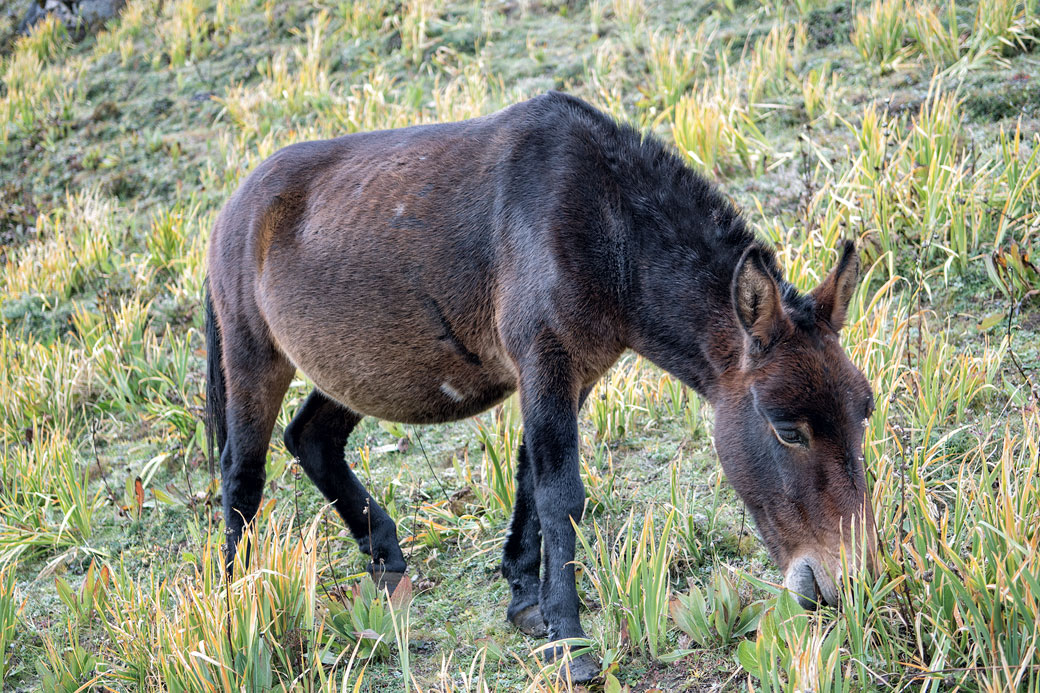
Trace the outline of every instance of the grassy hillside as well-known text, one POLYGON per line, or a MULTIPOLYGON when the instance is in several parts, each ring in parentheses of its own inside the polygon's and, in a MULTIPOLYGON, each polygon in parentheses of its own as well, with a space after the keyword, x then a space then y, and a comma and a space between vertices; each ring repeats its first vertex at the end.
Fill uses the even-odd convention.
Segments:
POLYGON ((6 690, 567 690, 530 655, 538 645, 503 622, 509 588, 496 572, 513 494, 512 469, 521 423, 512 401, 470 422, 418 428, 365 420, 348 443, 348 460, 398 524, 412 572, 412 595, 380 596, 359 575, 366 561, 281 443, 281 431, 309 390, 303 379, 293 384, 275 432, 254 559, 229 588, 221 581, 219 487, 203 455, 201 297, 207 235, 221 203, 256 164, 284 144, 363 130, 476 116, 553 88, 569 91, 668 141, 735 199, 759 234, 775 244, 791 281, 806 290, 820 281, 841 238, 857 238, 866 268, 843 339, 879 396, 864 449, 883 552, 881 578, 843 584, 845 608, 805 615, 774 586, 780 579, 714 460, 711 408, 657 368, 629 353, 596 388, 581 418, 582 474, 590 498, 578 556, 588 647, 603 663, 606 690, 1040 690, 1040 84, 1040 4, 1035 0, 829 2, 752 0, 657 3, 641 0, 450 2, 443 0, 130 0, 120 19, 78 43, 54 20, 7 44, 0 62, 0 681, 6 690))

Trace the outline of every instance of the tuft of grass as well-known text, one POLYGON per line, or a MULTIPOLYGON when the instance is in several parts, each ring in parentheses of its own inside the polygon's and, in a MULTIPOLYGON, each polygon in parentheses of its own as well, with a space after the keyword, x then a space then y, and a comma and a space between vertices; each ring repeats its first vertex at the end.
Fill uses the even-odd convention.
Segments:
POLYGON ((908 24, 905 20, 907 9, 906 0, 874 0, 867 9, 861 11, 856 15, 851 41, 868 67, 882 74, 890 72, 898 67, 911 56, 911 50, 904 44, 907 36, 908 24))
POLYGON ((9 564, 0 568, 0 691, 2 689, 10 667, 9 662, 9 649, 14 642, 17 631, 21 606, 16 589, 16 578, 17 564, 9 564))
POLYGON ((617 657, 616 649, 623 631, 627 631, 627 644, 634 652, 644 652, 656 659, 666 655, 668 605, 671 593, 668 567, 674 551, 674 511, 668 514, 659 533, 655 527, 652 509, 647 509, 639 525, 633 509, 613 540, 605 535, 596 521, 591 524, 595 548, 581 528, 576 526, 577 537, 589 561, 581 565, 592 585, 605 616, 605 630, 599 634, 601 650, 608 660, 617 657))
MULTIPOLYGON (((339 611, 325 611, 320 601, 330 599, 319 576, 317 533, 320 516, 298 530, 289 517, 269 516, 264 532, 250 531, 251 565, 246 569, 241 558, 236 562, 235 579, 229 582, 220 575, 219 544, 208 538, 192 567, 168 583, 152 584, 148 590, 141 590, 125 574, 115 579, 96 600, 109 647, 103 654, 111 679, 160 685, 170 691, 247 689, 282 690, 333 690, 336 671, 351 679, 359 652, 358 641, 344 642, 342 631, 329 625, 339 611)), ((339 608, 334 602, 327 601, 328 608, 339 608)))
POLYGON ((691 34, 682 26, 672 35, 659 30, 650 36, 647 46, 647 65, 652 81, 650 85, 653 97, 665 109, 673 107, 692 84, 695 78, 705 73, 707 69, 707 58, 718 31, 718 25, 703 23, 691 34))
POLYGON ((949 1, 944 8, 936 9, 933 5, 923 4, 915 5, 912 9, 912 20, 907 26, 907 31, 922 53, 932 65, 944 68, 957 64, 962 54, 960 26, 958 20, 956 3, 949 1))
POLYGON ((744 641, 738 645, 738 660, 742 668, 758 680, 763 687, 772 690, 812 690, 824 692, 844 692, 853 690, 851 680, 843 676, 841 650, 845 640, 844 626, 840 621, 832 626, 825 625, 822 620, 811 618, 786 590, 771 608, 767 609, 761 617, 758 634, 754 642, 744 641))
POLYGON ((837 74, 832 71, 829 64, 825 64, 818 69, 814 68, 809 70, 800 82, 803 106, 807 120, 810 124, 820 120, 825 121, 829 127, 833 127, 837 124, 838 114, 837 104, 840 100, 843 91, 837 74))
POLYGON ((6 449, 2 472, 3 487, 0 491, 0 505, 5 511, 0 526, 0 564, 41 556, 58 557, 57 562, 80 549, 93 552, 85 543, 92 537, 95 515, 101 503, 100 491, 87 485, 87 468, 66 438, 41 430, 40 422, 34 422, 31 444, 6 449))
POLYGON ((490 426, 477 418, 475 428, 483 449, 480 470, 480 484, 474 487, 481 501, 480 505, 488 511, 506 518, 511 512, 516 498, 516 459, 521 445, 521 416, 518 396, 514 395, 504 405, 492 411, 490 426))
POLYGON ((711 175, 732 174, 740 170, 755 172, 763 170, 770 148, 766 138, 756 124, 750 107, 732 87, 721 84, 705 84, 697 91, 687 94, 676 104, 674 118, 671 125, 672 135, 677 146, 696 168, 711 175))
POLYGON ((767 34, 756 41, 747 60, 748 80, 748 102, 755 108, 764 108, 766 99, 774 99, 788 93, 792 85, 798 83, 797 74, 801 67, 808 40, 806 28, 801 22, 791 24, 777 23, 767 34))
POLYGON ((402 614, 406 618, 407 611, 401 611, 410 599, 410 594, 406 597, 405 592, 411 589, 406 577, 388 600, 380 593, 371 577, 367 575, 358 583, 354 584, 349 592, 340 591, 342 602, 332 600, 327 606, 329 614, 327 624, 331 636, 353 646, 352 655, 364 660, 385 658, 390 654, 390 643, 396 639, 400 648, 405 624, 401 622, 402 614))
POLYGON ((764 606, 763 602, 755 602, 742 608, 740 594, 736 586, 724 570, 716 569, 709 587, 703 591, 690 580, 688 593, 679 595, 671 603, 670 614, 680 629, 701 647, 709 647, 717 644, 728 645, 757 630, 764 606))
POLYGON ((64 24, 56 14, 48 14, 31 28, 28 33, 18 39, 15 46, 15 53, 30 53, 43 64, 60 59, 66 52, 70 43, 68 32, 64 24))

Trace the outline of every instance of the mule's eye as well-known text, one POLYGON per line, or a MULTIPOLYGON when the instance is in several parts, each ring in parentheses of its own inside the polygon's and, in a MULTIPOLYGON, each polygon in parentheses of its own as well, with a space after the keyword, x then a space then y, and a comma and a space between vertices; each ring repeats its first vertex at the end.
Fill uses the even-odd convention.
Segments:
POLYGON ((787 427, 774 427, 773 429, 776 436, 781 443, 790 446, 808 446, 808 438, 802 431, 797 428, 787 427))

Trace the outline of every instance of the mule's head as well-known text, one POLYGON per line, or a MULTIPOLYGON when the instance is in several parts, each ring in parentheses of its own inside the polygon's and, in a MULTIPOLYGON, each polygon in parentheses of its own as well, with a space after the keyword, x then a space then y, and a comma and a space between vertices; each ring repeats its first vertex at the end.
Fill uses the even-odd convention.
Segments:
POLYGON ((716 448, 728 478, 748 507, 770 553, 786 576, 784 582, 805 606, 813 606, 819 598, 836 605, 843 553, 848 570, 875 570, 875 528, 867 491, 862 455, 865 424, 873 409, 873 396, 868 381, 844 353, 838 338, 857 279, 860 261, 851 242, 846 245, 837 266, 813 292, 802 296, 780 281, 773 258, 752 245, 734 271, 732 294, 740 336, 740 364, 725 373, 716 403, 716 448))

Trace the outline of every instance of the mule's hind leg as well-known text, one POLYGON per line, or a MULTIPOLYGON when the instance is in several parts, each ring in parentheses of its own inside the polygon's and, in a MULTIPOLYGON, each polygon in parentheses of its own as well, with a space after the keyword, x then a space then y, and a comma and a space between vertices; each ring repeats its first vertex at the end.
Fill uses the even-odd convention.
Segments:
POLYGON ((382 589, 384 585, 392 591, 406 569, 393 520, 379 507, 354 474, 344 457, 344 447, 351 432, 362 417, 330 399, 318 390, 314 390, 285 430, 284 441, 289 452, 299 459, 301 466, 325 497, 332 503, 343 518, 362 551, 373 558, 368 569, 382 589))
POLYGON ((227 540, 225 559, 229 571, 234 559, 237 545, 246 523, 252 521, 259 507, 265 478, 265 465, 270 439, 282 399, 291 381, 295 368, 269 341, 258 338, 244 325, 232 325, 223 329, 223 360, 226 382, 227 441, 221 454, 222 490, 227 540))

